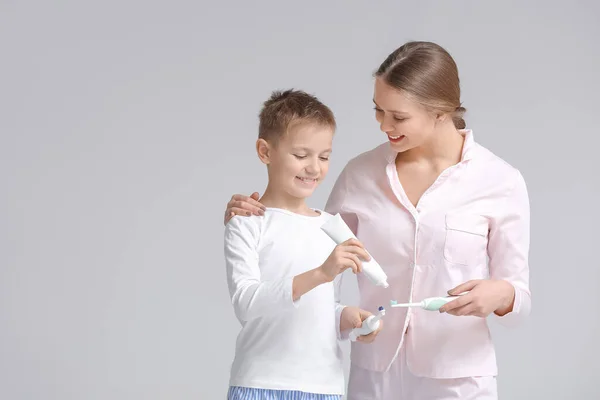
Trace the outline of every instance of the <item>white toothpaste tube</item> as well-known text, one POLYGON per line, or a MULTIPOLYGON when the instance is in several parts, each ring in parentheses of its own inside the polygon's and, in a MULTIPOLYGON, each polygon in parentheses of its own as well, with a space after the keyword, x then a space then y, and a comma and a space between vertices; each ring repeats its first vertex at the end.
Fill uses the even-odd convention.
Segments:
MULTIPOLYGON (((357 239, 350 229, 339 214, 336 214, 320 227, 321 229, 338 245, 350 239, 357 239)), ((361 260, 362 266, 362 271, 369 279, 374 284, 386 288, 390 285, 387 282, 387 276, 381 267, 370 254, 371 258, 369 261, 365 261, 361 260)))

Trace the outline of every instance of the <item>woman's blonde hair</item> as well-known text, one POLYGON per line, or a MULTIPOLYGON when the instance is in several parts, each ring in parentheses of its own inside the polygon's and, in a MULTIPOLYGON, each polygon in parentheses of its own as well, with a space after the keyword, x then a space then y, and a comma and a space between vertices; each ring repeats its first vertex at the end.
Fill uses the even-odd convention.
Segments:
POLYGON ((460 84, 457 66, 454 60, 446 50, 437 44, 430 42, 415 41, 406 43, 389 55, 376 72, 375 76, 382 79, 389 85, 404 92, 431 111, 450 114, 457 129, 464 129, 466 125, 463 116, 466 111, 462 106, 460 100, 460 84))

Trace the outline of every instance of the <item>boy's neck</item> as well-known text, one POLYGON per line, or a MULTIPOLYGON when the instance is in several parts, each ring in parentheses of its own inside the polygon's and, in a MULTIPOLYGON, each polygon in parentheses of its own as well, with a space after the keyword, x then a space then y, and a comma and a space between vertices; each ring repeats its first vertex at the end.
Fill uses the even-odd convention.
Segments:
POLYGON ((263 195, 259 200, 260 203, 267 207, 284 209, 294 213, 310 216, 318 215, 318 213, 311 209, 306 203, 305 198, 299 198, 291 196, 284 192, 274 190, 274 189, 268 185, 263 195))

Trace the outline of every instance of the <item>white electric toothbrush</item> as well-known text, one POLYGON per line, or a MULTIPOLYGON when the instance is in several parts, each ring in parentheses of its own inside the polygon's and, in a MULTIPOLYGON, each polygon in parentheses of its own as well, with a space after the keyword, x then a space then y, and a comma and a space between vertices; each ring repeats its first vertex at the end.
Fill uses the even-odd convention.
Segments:
POLYGON ((447 297, 432 297, 424 299, 420 302, 406 303, 398 303, 394 300, 390 301, 390 306, 393 307, 407 308, 410 307, 419 307, 426 310, 431 311, 437 311, 444 305, 454 300, 461 296, 449 296, 447 297))
POLYGON ((361 328, 355 328, 350 332, 349 337, 351 341, 356 341, 357 337, 367 335, 373 332, 379 328, 381 319, 385 314, 385 310, 383 306, 379 306, 378 311, 379 311, 377 315, 372 315, 366 318, 362 323, 361 328))

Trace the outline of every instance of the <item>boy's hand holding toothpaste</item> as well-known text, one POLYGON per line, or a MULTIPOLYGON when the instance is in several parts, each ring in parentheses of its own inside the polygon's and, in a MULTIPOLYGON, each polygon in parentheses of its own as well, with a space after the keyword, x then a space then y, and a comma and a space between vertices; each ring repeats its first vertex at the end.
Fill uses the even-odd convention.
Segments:
POLYGON ((326 282, 330 282, 334 280, 337 275, 349 268, 356 274, 362 272, 362 260, 366 261, 370 260, 370 257, 363 247, 362 243, 355 239, 349 239, 336 246, 328 258, 319 268, 326 282))

